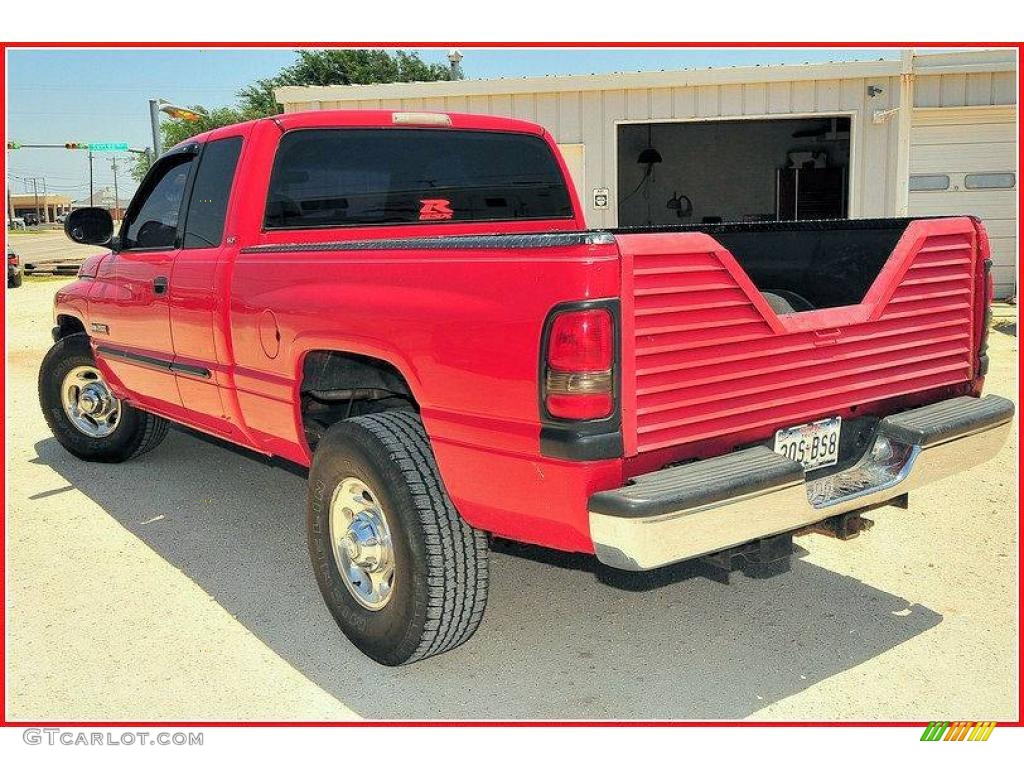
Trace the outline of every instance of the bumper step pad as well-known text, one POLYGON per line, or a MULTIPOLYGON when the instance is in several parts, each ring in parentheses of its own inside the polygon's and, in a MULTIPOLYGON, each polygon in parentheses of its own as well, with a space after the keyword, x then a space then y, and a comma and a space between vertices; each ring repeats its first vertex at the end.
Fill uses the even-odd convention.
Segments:
POLYGON ((961 397, 933 404, 888 417, 881 421, 880 428, 890 439, 907 444, 919 446, 923 448, 958 437, 968 432, 980 431, 1009 421, 1014 415, 1014 405, 1012 401, 996 396, 988 396, 984 398, 961 397))
POLYGON ((789 484, 804 483, 804 470, 800 464, 778 454, 763 445, 713 458, 694 462, 649 473, 635 478, 631 484, 616 490, 597 493, 590 498, 589 508, 591 512, 627 517, 643 517, 663 513, 667 510, 690 509, 761 492, 789 484))

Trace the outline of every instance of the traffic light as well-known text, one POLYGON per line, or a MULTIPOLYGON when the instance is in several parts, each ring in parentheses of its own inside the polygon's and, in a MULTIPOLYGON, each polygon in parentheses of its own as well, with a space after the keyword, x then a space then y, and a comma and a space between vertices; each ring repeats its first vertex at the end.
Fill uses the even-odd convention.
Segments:
POLYGON ((21 148, 21 144, 13 141, 6 142, 6 149, 11 150, 16 150, 21 148))
POLYGON ((74 150, 89 150, 89 144, 82 142, 69 142, 64 144, 65 149, 74 150))

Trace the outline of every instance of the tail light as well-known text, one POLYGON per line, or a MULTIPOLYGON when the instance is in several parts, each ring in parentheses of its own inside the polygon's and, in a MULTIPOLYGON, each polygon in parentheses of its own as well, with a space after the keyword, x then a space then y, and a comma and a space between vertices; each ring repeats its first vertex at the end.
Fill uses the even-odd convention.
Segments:
POLYGON ((614 407, 614 325, 612 313, 605 308, 559 309, 549 319, 543 365, 542 397, 547 413, 554 418, 573 420, 590 420, 604 418, 612 414, 614 407))

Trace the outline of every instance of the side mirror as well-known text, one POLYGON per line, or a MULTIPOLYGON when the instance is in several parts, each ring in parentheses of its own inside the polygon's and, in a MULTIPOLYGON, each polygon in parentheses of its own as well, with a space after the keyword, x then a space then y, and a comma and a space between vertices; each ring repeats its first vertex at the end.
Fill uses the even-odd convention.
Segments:
POLYGON ((106 209, 95 207, 89 207, 73 210, 68 216, 64 224, 64 230, 67 237, 76 243, 94 245, 106 245, 111 242, 114 231, 114 225, 112 217, 106 209))

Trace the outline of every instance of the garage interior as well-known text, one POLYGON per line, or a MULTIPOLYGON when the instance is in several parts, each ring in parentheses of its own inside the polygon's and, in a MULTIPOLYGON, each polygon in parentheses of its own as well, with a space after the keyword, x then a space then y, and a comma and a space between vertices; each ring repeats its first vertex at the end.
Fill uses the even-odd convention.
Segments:
POLYGON ((620 227, 848 218, 851 119, 838 117, 681 122, 654 122, 617 125, 618 223, 620 227))

